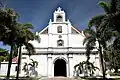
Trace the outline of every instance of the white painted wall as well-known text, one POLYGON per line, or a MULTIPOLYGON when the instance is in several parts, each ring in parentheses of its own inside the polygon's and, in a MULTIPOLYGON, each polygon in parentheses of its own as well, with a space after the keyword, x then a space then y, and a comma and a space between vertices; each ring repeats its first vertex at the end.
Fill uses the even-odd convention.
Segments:
MULTIPOLYGON (((0 69, 0 75, 4 75, 5 76, 6 75, 7 77, 8 64, 8 62, 1 62, 0 69)), ((15 71, 17 64, 18 63, 13 63, 11 66, 11 70, 10 74, 13 76, 16 76, 16 71, 15 71)))

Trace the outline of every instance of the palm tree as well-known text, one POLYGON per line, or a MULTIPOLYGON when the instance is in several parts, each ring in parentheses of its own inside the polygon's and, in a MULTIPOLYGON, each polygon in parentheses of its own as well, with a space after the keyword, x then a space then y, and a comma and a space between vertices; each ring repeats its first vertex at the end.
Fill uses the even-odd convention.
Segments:
POLYGON ((81 74, 83 71, 83 65, 81 61, 80 63, 75 65, 74 68, 76 75, 76 76, 80 76, 78 75, 81 74))
MULTIPOLYGON (((16 12, 10 9, 2 8, 0 8, 0 19, 1 17, 0 22, 0 35, 1 33, 0 37, 0 41, 2 41, 6 46, 6 44, 11 45, 11 49, 9 59, 8 70, 7 75, 7 79, 9 79, 10 74, 10 70, 12 61, 13 49, 16 44, 21 49, 20 45, 21 47, 23 44, 27 46, 27 49, 29 53, 35 52, 34 51, 34 50, 33 46, 29 43, 28 42, 29 40, 33 40, 34 39, 33 35, 34 36, 32 32, 29 30, 26 29, 32 27, 30 28, 34 28, 30 25, 32 24, 26 23, 28 24, 20 24, 17 22, 18 14, 16 14, 16 12), (29 34, 29 36, 26 35, 29 34), (23 26, 25 27, 20 27, 23 26)), ((22 50, 18 50, 20 51, 22 50)), ((22 52, 18 52, 20 53, 22 52)))
POLYGON ((94 76, 93 75, 97 68, 99 71, 99 68, 94 66, 93 63, 89 62, 89 60, 81 62, 84 64, 85 69, 88 75, 88 72, 90 76, 94 76))
POLYGON ((25 45, 27 50, 28 50, 29 55, 34 54, 35 53, 34 46, 33 48, 32 44, 31 44, 27 41, 34 40, 35 36, 29 29, 33 29, 33 28, 32 24, 28 23, 24 24, 18 24, 19 29, 20 27, 19 32, 20 34, 17 38, 17 45, 19 46, 19 50, 18 61, 18 65, 16 79, 18 79, 19 75, 20 68, 21 58, 21 49, 22 45, 25 45))
POLYGON ((95 72, 97 68, 98 70, 100 69, 96 67, 92 64, 94 63, 89 62, 89 60, 85 60, 87 61, 80 62, 80 63, 75 65, 74 68, 74 69, 77 74, 78 77, 79 75, 80 74, 84 72, 85 74, 85 72, 91 76, 94 74, 94 70, 95 72))
POLYGON ((34 75, 37 76, 38 74, 36 70, 34 69, 37 68, 38 64, 38 62, 33 60, 32 58, 31 60, 32 62, 28 64, 31 65, 32 74, 31 72, 30 75, 34 75))
POLYGON ((33 67, 37 67, 38 66, 38 62, 33 60, 34 59, 30 59, 32 62, 29 64, 33 67))
POLYGON ((6 45, 7 44, 11 46, 11 49, 9 59, 8 70, 7 74, 7 78, 8 80, 10 75, 10 71, 12 60, 13 47, 15 42, 16 37, 15 39, 17 33, 16 30, 16 26, 15 26, 17 21, 17 17, 18 17, 17 13, 11 9, 1 8, 0 9, 0 41, 1 41, 6 45))
MULTIPOLYGON (((109 63, 110 64, 106 65, 107 69, 111 70, 112 69, 116 70, 113 72, 118 73, 118 69, 120 68, 120 62, 119 64, 120 60, 120 54, 119 56, 120 50, 119 49, 112 47, 115 45, 112 44, 111 46, 110 44, 106 50, 104 50, 104 55, 105 61, 109 63)), ((120 44, 120 43, 119 42, 119 44, 120 44)))
POLYGON ((120 65, 119 63, 120 61, 119 57, 120 58, 119 54, 120 52, 120 34, 118 32, 114 32, 114 37, 111 44, 104 50, 104 53, 105 61, 110 62, 110 64, 111 68, 115 70, 116 74, 117 73, 119 68, 120 68, 119 64, 120 65))
POLYGON ((105 78, 105 73, 104 69, 103 60, 102 53, 103 55, 102 51, 104 51, 101 49, 106 48, 106 44, 107 46, 106 42, 110 40, 111 40, 111 38, 113 35, 112 31, 113 32, 115 29, 116 31, 115 23, 116 20, 119 24, 119 20, 115 18, 117 17, 115 16, 119 16, 119 9, 120 11, 119 6, 120 1, 118 0, 114 1, 116 0, 111 0, 111 2, 109 3, 102 1, 101 0, 98 4, 104 9, 105 13, 106 14, 103 14, 95 16, 90 20, 89 19, 88 27, 89 25, 89 29, 86 31, 91 34, 85 39, 84 43, 87 42, 86 46, 87 46, 88 49, 87 49, 89 52, 91 47, 94 48, 96 40, 98 43, 98 49, 101 61, 102 70, 103 74, 103 78, 105 78), (92 29, 95 29, 94 32, 92 29), (115 28, 113 28, 114 26, 115 28), (94 28, 93 27, 94 25, 94 28), (93 33, 95 34, 92 34, 93 33))
POLYGON ((35 68, 38 66, 38 62, 33 60, 34 59, 29 59, 33 62, 29 63, 26 63, 25 61, 22 71, 23 69, 25 73, 26 71, 26 75, 29 76, 30 75, 29 71, 30 69, 29 70, 28 66, 32 66, 30 68, 32 68, 33 73, 37 73, 35 72, 35 68))
POLYGON ((26 29, 30 28, 34 28, 30 25, 32 24, 26 23, 28 24, 20 24, 17 22, 18 16, 18 14, 14 11, 12 9, 8 9, 3 6, 4 7, 0 8, 0 35, 1 33, 0 37, 0 41, 2 41, 6 46, 6 44, 11 45, 11 49, 9 59, 8 70, 7 74, 7 78, 8 80, 10 75, 10 71, 12 60, 13 50, 15 45, 18 45, 16 46, 20 47, 19 54, 21 54, 21 47, 23 44, 27 46, 28 47, 26 47, 28 51, 30 54, 33 53, 34 53, 34 49, 32 45, 29 43, 28 42, 29 40, 33 40, 34 39, 33 35, 34 36, 32 32, 29 30, 26 29))
POLYGON ((27 73, 26 74, 28 77, 29 75, 28 65, 29 64, 25 62, 22 70, 27 73))
POLYGON ((103 44, 105 47, 106 44, 103 40, 102 42, 103 37, 101 35, 98 31, 99 30, 87 29, 84 31, 89 34, 88 37, 85 38, 83 44, 87 43, 86 44, 86 51, 88 52, 86 52, 89 59, 89 55, 91 54, 91 50, 93 50, 96 46, 96 42, 98 42, 98 49, 100 57, 102 70, 103 74, 103 78, 105 78, 105 71, 103 62, 103 58, 102 53, 103 55, 102 50, 103 49, 102 46, 103 44))

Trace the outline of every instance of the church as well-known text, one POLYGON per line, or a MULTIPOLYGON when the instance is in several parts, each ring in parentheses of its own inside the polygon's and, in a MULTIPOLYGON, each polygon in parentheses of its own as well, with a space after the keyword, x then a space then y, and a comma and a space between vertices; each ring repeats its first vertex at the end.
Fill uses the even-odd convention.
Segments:
MULTIPOLYGON (((23 70, 22 69, 24 65, 25 62, 29 62, 30 59, 32 59, 38 62, 38 66, 36 69, 38 75, 50 77, 60 76, 69 77, 73 77, 74 75, 74 66, 80 62, 85 61, 87 59, 85 54, 86 52, 86 48, 84 44, 83 46, 83 42, 86 37, 86 36, 83 31, 78 30, 77 28, 73 26, 69 20, 70 19, 66 19, 66 15, 64 11, 64 10, 59 7, 60 8, 56 8, 58 9, 54 11, 53 16, 53 20, 50 19, 50 20, 47 27, 38 32, 35 34, 39 36, 39 42, 36 40, 30 41, 30 42, 34 47, 36 52, 35 54, 30 56, 26 55, 27 51, 23 45, 22 50, 23 56, 22 54, 21 69, 20 74, 23 75, 25 74, 23 70)), ((90 61, 94 63, 94 65, 100 68, 100 64, 99 57, 95 49, 94 52, 96 52, 96 54, 91 54, 90 59, 90 61)), ((96 72, 97 75, 100 72, 96 72)), ((14 74, 13 72, 12 74, 14 74)))
MULTIPOLYGON (((45 76, 52 77, 58 76, 73 77, 74 75, 74 66, 80 62, 85 61, 86 61, 86 57, 85 55, 86 49, 84 44, 83 46, 83 42, 86 36, 85 36, 84 32, 79 30, 75 27, 73 26, 69 20, 70 19, 66 19, 66 15, 64 11, 60 7, 56 10, 54 11, 53 16, 53 20, 50 19, 48 26, 41 30, 41 31, 35 33, 39 36, 40 43, 36 40, 30 41, 31 44, 35 47, 36 53, 30 57, 32 59, 36 60, 38 63, 38 68, 36 68, 36 71, 38 71, 38 74, 45 76)), ((100 68, 99 59, 97 52, 96 54, 91 55, 90 61, 95 63, 94 64, 94 65, 100 68)), ((22 55, 22 67, 24 62, 28 62, 26 61, 30 58, 26 55, 22 55)), ((22 47, 22 53, 26 53, 25 47, 22 47)))

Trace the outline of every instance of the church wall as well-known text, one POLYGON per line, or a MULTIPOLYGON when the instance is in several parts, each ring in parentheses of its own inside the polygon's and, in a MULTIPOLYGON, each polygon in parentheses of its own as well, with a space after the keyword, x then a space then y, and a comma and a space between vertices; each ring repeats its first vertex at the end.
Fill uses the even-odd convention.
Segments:
POLYGON ((53 35, 52 37, 52 41, 51 44, 52 42, 52 47, 58 47, 57 42, 57 41, 61 39, 62 40, 64 41, 64 45, 62 46, 67 47, 67 35, 62 35, 62 38, 59 38, 59 35, 53 35))
POLYGON ((37 42, 37 44, 33 44, 37 47, 41 46, 44 47, 48 47, 48 34, 41 34, 40 37, 40 43, 37 42))
POLYGON ((59 24, 60 23, 56 24, 52 24, 52 26, 48 28, 51 28, 51 32, 49 33, 56 34, 67 34, 68 30, 68 28, 66 24, 65 23, 59 24), (57 28, 58 26, 62 26, 62 33, 59 33, 57 32, 57 28))
POLYGON ((72 75, 74 75, 73 70, 74 72, 74 67, 77 63, 78 64, 83 61, 86 61, 86 56, 82 54, 77 54, 79 55, 75 54, 73 55, 72 64, 69 66, 73 66, 71 68, 72 75))
MULTIPOLYGON (((80 64, 79 63, 87 60, 86 55, 81 54, 80 56, 80 54, 78 55, 75 54, 73 55, 72 64, 70 64, 71 67, 72 65, 71 70, 74 71, 74 67, 76 64, 80 64)), ((100 63, 99 59, 98 54, 95 55, 93 54, 90 55, 90 60, 89 61, 93 63, 96 68, 97 66, 100 70, 100 63)), ((100 75, 102 73, 98 70, 94 73, 96 73, 96 75, 100 75)), ((74 73, 73 72, 73 74, 74 74, 74 73)))
MULTIPOLYGON (((36 70, 38 73, 38 75, 43 76, 47 76, 47 56, 45 55, 34 55, 30 56, 30 58, 26 55, 22 55, 25 57, 28 57, 26 59, 22 59, 22 67, 24 64, 24 62, 31 62, 29 59, 32 59, 38 62, 38 68, 37 66, 36 70)), ((24 74, 23 70, 21 74, 24 75, 24 74)))
POLYGON ((72 59, 73 65, 72 63, 73 66, 79 63, 79 62, 86 61, 86 56, 82 54, 77 54, 79 55, 74 54, 73 57, 73 61, 72 59))
POLYGON ((84 37, 82 35, 78 34, 71 34, 69 37, 69 46, 72 47, 83 47, 83 43, 84 37))
MULTIPOLYGON (((7 74, 8 66, 8 62, 1 62, 0 69, 0 75, 2 75, 6 76, 7 74)), ((12 63, 11 68, 11 73, 10 71, 11 76, 16 76, 16 69, 17 63, 12 63)))
POLYGON ((43 76, 47 76, 47 56, 45 55, 35 55, 31 57, 33 58, 33 59, 37 61, 38 61, 39 65, 38 63, 38 68, 36 70, 40 73, 37 73, 43 76))
MULTIPOLYGON (((82 55, 75 55, 74 53, 73 58, 73 60, 74 64, 78 64, 79 62, 86 61, 87 60, 86 55, 80 54, 82 55)), ((98 54, 94 55, 95 54, 91 54, 90 57, 90 62, 96 63, 96 55, 98 58, 98 54)), ((95 63, 95 65, 96 65, 96 64, 95 63)))
MULTIPOLYGON (((48 47, 48 34, 42 34, 38 35, 40 36, 40 44, 37 40, 29 41, 32 45, 33 43, 33 46, 38 48, 38 47, 42 46, 40 47, 48 47)), ((24 48, 23 52, 25 50, 24 48)))

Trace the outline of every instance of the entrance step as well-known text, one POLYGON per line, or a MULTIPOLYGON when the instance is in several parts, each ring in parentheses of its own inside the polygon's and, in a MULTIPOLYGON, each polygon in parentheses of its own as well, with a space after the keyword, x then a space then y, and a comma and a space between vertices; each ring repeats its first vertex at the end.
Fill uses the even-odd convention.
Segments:
POLYGON ((59 76, 59 77, 48 78, 48 80, 75 80, 75 79, 67 77, 63 77, 59 76))

